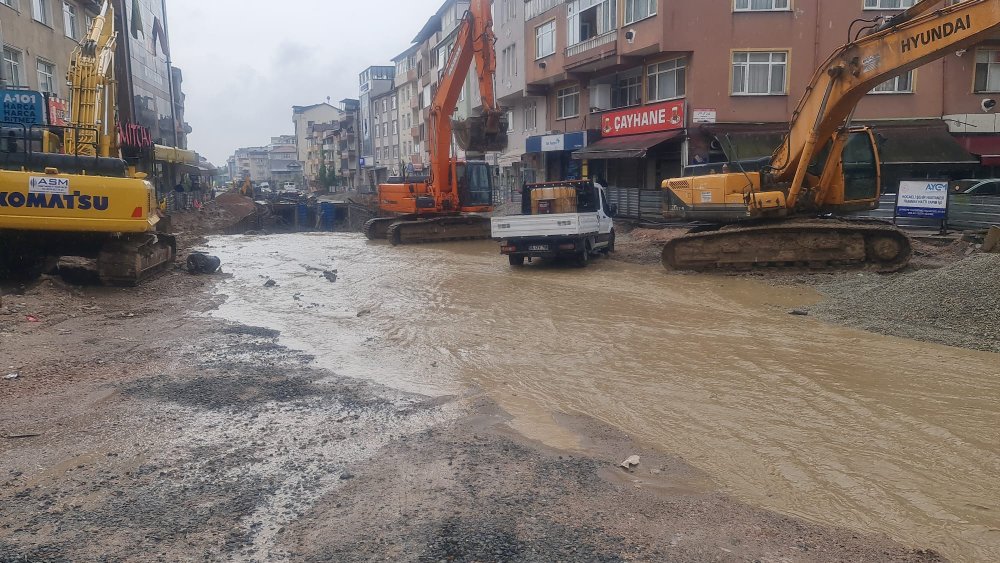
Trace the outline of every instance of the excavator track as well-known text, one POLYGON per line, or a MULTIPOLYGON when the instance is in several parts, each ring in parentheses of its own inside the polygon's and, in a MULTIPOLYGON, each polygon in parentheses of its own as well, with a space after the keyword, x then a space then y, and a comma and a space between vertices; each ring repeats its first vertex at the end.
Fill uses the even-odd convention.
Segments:
POLYGON ((662 264, 669 270, 720 271, 744 271, 756 268, 806 268, 812 270, 834 270, 853 267, 865 268, 884 273, 899 271, 907 265, 912 255, 912 245, 908 236, 892 224, 874 220, 858 220, 838 218, 798 219, 757 223, 749 225, 729 225, 713 231, 690 233, 667 243, 662 252, 662 264))
POLYGON ((390 226, 395 223, 401 221, 415 218, 415 215, 402 215, 404 216, 374 218, 367 221, 363 227, 363 231, 369 240, 385 240, 390 226))
POLYGON ((98 258, 98 276, 104 285, 134 286, 166 269, 176 259, 176 239, 170 234, 151 234, 131 235, 107 242, 101 249, 98 258))
POLYGON ((398 220, 388 228, 387 237, 393 245, 419 244, 449 241, 487 239, 491 237, 490 218, 476 215, 461 215, 428 219, 406 220, 398 220))

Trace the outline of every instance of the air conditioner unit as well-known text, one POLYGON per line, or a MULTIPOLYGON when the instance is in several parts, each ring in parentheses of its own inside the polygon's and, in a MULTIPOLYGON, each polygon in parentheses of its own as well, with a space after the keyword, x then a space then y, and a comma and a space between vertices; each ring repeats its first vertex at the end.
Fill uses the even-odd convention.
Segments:
POLYGON ((612 105, 611 94, 611 84, 597 84, 589 86, 590 96, 590 113, 596 113, 606 111, 611 109, 612 105))

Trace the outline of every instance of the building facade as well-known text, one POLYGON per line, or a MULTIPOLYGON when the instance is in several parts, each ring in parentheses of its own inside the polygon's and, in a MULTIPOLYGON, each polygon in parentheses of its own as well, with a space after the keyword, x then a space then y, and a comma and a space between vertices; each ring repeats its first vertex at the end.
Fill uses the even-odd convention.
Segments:
POLYGON ((101 2, 76 0, 0 0, 0 33, 3 45, 3 63, 0 69, 0 79, 6 88, 24 88, 50 94, 53 99, 49 109, 54 118, 53 123, 59 125, 66 124, 69 94, 66 78, 72 53, 82 38, 87 34, 92 20, 99 12, 101 2), (58 114, 53 108, 62 109, 58 114))
POLYGON ((310 128, 317 124, 328 124, 336 122, 343 118, 343 110, 328 103, 322 103, 306 106, 293 106, 292 120, 294 127, 299 162, 309 162, 308 152, 310 143, 310 128))
POLYGON ((398 150, 404 173, 416 173, 424 171, 424 163, 421 156, 422 150, 420 125, 422 121, 420 111, 420 101, 418 80, 420 75, 419 53, 421 45, 416 43, 392 60, 396 64, 395 77, 395 86, 398 110, 397 123, 399 142, 398 150))
POLYGON ((374 192, 379 181, 379 174, 377 170, 375 148, 377 135, 375 119, 383 113, 376 108, 374 102, 375 98, 381 98, 394 89, 395 66, 371 66, 359 74, 360 129, 359 133, 361 142, 361 171, 364 179, 359 189, 363 191, 374 192))
MULTIPOLYGON (((834 4, 817 0, 728 0, 721 2, 687 2, 671 0, 530 0, 525 3, 526 69, 527 92, 545 96, 547 134, 528 138, 527 157, 545 178, 593 176, 614 185, 655 189, 663 178, 679 175, 686 166, 768 156, 780 142, 791 115, 817 67, 846 39, 852 20, 894 15, 914 2, 907 0, 848 0, 834 4)), ((888 141, 883 151, 889 188, 899 176, 958 176, 976 173, 984 155, 997 154, 986 139, 996 136, 997 126, 992 116, 981 117, 981 100, 1000 89, 1000 81, 991 81, 994 60, 1000 60, 1000 49, 989 42, 975 49, 950 55, 878 86, 859 106, 854 120, 874 125, 888 141), (972 129, 979 139, 962 139, 972 129), (917 130, 923 143, 910 142, 917 130)))
POLYGON ((374 165, 376 172, 376 183, 384 182, 389 176, 399 176, 404 170, 400 158, 399 145, 400 139, 398 97, 395 88, 383 94, 372 98, 374 165))

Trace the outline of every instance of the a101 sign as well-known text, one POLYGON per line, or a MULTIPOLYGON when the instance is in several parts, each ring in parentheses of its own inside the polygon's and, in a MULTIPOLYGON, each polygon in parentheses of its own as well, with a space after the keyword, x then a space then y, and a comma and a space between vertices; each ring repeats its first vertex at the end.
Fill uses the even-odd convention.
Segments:
POLYGON ((3 103, 0 107, 0 121, 7 123, 13 123, 27 126, 44 124, 44 107, 45 99, 43 94, 34 91, 20 90, 5 90, 0 90, 0 99, 3 103))

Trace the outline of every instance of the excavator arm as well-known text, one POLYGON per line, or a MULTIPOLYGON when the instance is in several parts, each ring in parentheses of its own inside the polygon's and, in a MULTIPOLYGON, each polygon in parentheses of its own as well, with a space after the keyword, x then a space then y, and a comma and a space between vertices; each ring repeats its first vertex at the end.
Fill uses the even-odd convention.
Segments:
POLYGON ((502 123, 504 114, 497 104, 494 89, 496 62, 491 4, 489 0, 472 0, 468 11, 460 23, 455 44, 444 67, 439 85, 432 102, 430 114, 430 161, 432 189, 438 199, 452 199, 453 208, 459 207, 455 187, 449 178, 455 178, 451 156, 451 145, 453 134, 458 133, 459 144, 470 152, 481 152, 503 150, 506 146, 506 124, 502 123), (473 62, 475 63, 482 106, 482 115, 453 126, 452 117, 473 62))
POLYGON ((86 38, 77 46, 72 55, 67 78, 72 90, 72 128, 67 130, 65 142, 66 154, 86 156, 117 157, 119 151, 115 121, 113 96, 115 92, 114 60, 117 37, 114 27, 115 12, 111 2, 105 0, 100 13, 94 20, 86 38))
MULTIPOLYGON (((985 39, 1000 27, 1000 0, 968 0, 935 10, 943 0, 922 0, 909 9, 885 22, 871 33, 837 50, 816 72, 792 117, 789 133, 772 157, 771 167, 776 183, 790 182, 786 205, 790 209, 795 209, 804 189, 807 171, 818 149, 828 142, 848 122, 858 103, 878 84, 955 51, 967 48, 985 39)), ((815 201, 823 201, 824 194, 816 193, 815 201)), ((820 182, 817 189, 822 190, 830 184, 820 182)))

